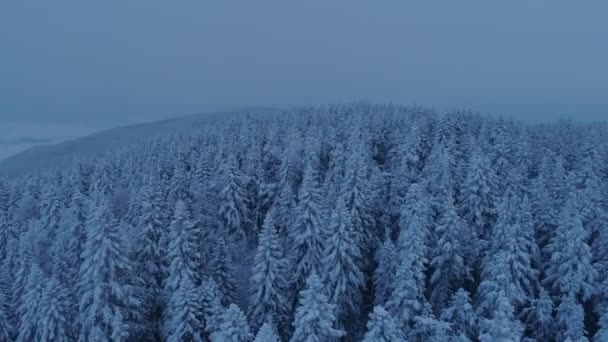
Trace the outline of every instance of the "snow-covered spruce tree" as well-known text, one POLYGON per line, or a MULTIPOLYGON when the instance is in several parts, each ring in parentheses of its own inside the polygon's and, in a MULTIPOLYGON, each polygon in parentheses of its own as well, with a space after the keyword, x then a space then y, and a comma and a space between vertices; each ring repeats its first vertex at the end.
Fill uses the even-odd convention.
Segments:
POLYGON ((455 338, 459 341, 473 341, 478 335, 478 317, 471 303, 471 300, 468 292, 461 288, 453 295, 449 306, 441 313, 441 320, 450 324, 455 338))
POLYGON ((19 313, 20 315, 19 320, 18 333, 16 341, 23 342, 31 341, 35 340, 42 323, 40 320, 39 311, 43 294, 46 279, 37 263, 31 265, 23 297, 20 302, 19 313))
POLYGON ((414 320, 413 328, 409 334, 408 340, 419 342, 440 342, 449 340, 452 336, 451 328, 449 324, 437 319, 431 311, 430 305, 427 305, 423 313, 415 317, 414 320))
POLYGON ((203 341, 201 327, 201 323, 199 320, 201 308, 201 303, 197 289, 189 277, 185 277, 180 282, 175 292, 171 293, 170 299, 167 305, 163 330, 164 340, 171 342, 190 341, 203 341))
POLYGON ((222 315, 219 331, 211 335, 211 342, 248 342, 252 341, 254 337, 248 324, 244 314, 237 305, 231 304, 222 315))
POLYGON ((329 303, 328 299, 323 293, 323 286, 318 276, 313 271, 306 281, 306 288, 300 292, 299 306, 296 311, 295 318, 293 324, 295 331, 289 342, 317 342, 326 341, 344 336, 345 332, 335 328, 336 317, 334 316, 335 305, 329 303))
POLYGON ((211 277, 209 277, 204 279, 200 287, 201 313, 201 321, 205 326, 201 329, 204 333, 204 337, 208 339, 211 334, 219 331, 221 322, 221 316, 224 310, 221 303, 221 297, 222 295, 215 282, 211 277))
POLYGON ((280 339, 274 329, 271 323, 264 323, 258 331, 254 340, 254 342, 280 342, 280 339))
POLYGON ((79 341, 94 341, 107 340, 119 336, 125 339, 136 333, 138 326, 142 321, 138 318, 142 303, 137 296, 138 291, 133 284, 136 276, 133 271, 133 266, 129 257, 129 248, 125 240, 126 237, 112 211, 108 198, 98 193, 91 219, 87 228, 87 238, 82 257, 83 262, 80 269, 80 282, 79 286, 82 292, 79 308, 81 325, 79 341))
POLYGON ((251 234, 248 220, 250 215, 247 199, 247 185, 248 181, 238 168, 238 162, 232 154, 221 166, 220 172, 223 180, 221 189, 219 195, 220 206, 219 211, 220 216, 228 233, 237 237, 242 238, 251 234))
POLYGON ((158 217, 157 211, 158 207, 155 203, 159 200, 156 196, 156 192, 153 187, 151 179, 146 179, 139 193, 137 201, 140 201, 141 211, 136 223, 136 229, 139 239, 136 252, 136 265, 137 273, 143 282, 143 296, 144 308, 142 314, 145 320, 146 326, 146 333, 150 336, 158 336, 160 332, 159 326, 162 313, 162 288, 164 279, 162 262, 166 252, 164 251, 160 242, 163 227, 161 222, 158 217))
POLYGON ((554 335, 558 341, 587 341, 587 333, 585 329, 585 314, 582 306, 573 294, 567 294, 561 298, 561 302, 557 308, 556 313, 554 332, 554 335))
POLYGON ((355 234, 352 229, 352 222, 343 199, 339 199, 331 217, 328 229, 328 233, 321 263, 323 267, 321 279, 330 302, 336 305, 336 316, 341 320, 357 312, 361 302, 361 293, 364 282, 364 276, 360 268, 359 263, 361 256, 355 234))
POLYGON ((267 215, 261 232, 258 241, 257 251, 254 257, 254 261, 250 283, 251 290, 250 311, 250 315, 252 326, 256 328, 260 327, 265 322, 274 322, 280 327, 285 327, 288 310, 288 300, 286 292, 288 289, 287 277, 288 267, 287 261, 284 256, 283 249, 278 238, 271 215, 267 215))
POLYGON ((512 341, 520 341, 523 334, 523 328, 520 322, 515 318, 513 306, 509 302, 509 300, 505 294, 501 289, 497 295, 496 306, 491 317, 480 320, 480 332, 479 339, 481 342, 512 341))
POLYGON ((497 308, 497 301, 499 292, 503 292, 509 302, 518 310, 525 302, 531 298, 534 290, 534 282, 537 276, 537 271, 533 269, 531 264, 532 258, 530 251, 535 243, 530 232, 523 231, 529 226, 522 224, 519 213, 521 209, 520 199, 508 189, 499 209, 499 216, 493 232, 491 246, 483 260, 482 267, 481 281, 478 292, 478 310, 481 315, 487 318, 492 316, 491 311, 497 308))
POLYGON ((292 245, 290 249, 294 258, 294 262, 295 268, 293 278, 294 290, 297 292, 302 289, 307 278, 312 271, 320 275, 320 262, 324 246, 323 240, 325 237, 322 220, 321 195, 318 187, 317 176, 311 161, 309 161, 305 170, 302 184, 299 191, 298 198, 299 201, 295 211, 296 218, 290 230, 289 234, 292 245))
POLYGON ((434 308, 438 313, 445 308, 456 289, 464 285, 465 281, 470 280, 470 271, 468 267, 465 263, 464 239, 471 235, 466 231, 465 226, 461 221, 456 212, 453 202, 453 197, 449 194, 445 199, 438 223, 435 231, 438 238, 437 244, 431 259, 432 274, 430 279, 431 289, 431 299, 434 308))
POLYGON ((391 315, 381 306, 376 306, 370 315, 367 325, 367 331, 362 342, 405 342, 406 340, 403 333, 396 325, 391 315))
POLYGON ((10 306, 4 294, 0 291, 0 341, 9 341, 14 338, 15 330, 9 316, 9 308, 10 306))
POLYGON ((73 317, 69 317, 69 303, 66 294, 66 290, 58 280, 52 276, 47 282, 44 290, 41 299, 38 309, 38 318, 39 322, 35 340, 42 342, 65 342, 74 340, 74 332, 72 329, 73 322, 69 322, 68 319, 73 319, 73 317))
POLYGON ((227 248, 227 243, 221 236, 217 241, 212 253, 211 267, 212 271, 212 275, 218 287, 222 294, 222 301, 225 306, 235 303, 237 303, 237 286, 232 258, 227 248))
POLYGON ((587 243, 588 235, 582 224, 576 208, 576 197, 574 194, 568 201, 563 211, 559 224, 555 233, 547 247, 547 251, 551 257, 546 269, 546 283, 551 286, 554 292, 563 295, 569 295, 574 297, 581 296, 582 299, 588 299, 592 294, 594 290, 594 281, 597 276, 597 271, 593 268, 591 250, 587 243))
POLYGON ((547 291, 541 287, 538 296, 529 303, 522 311, 522 316, 528 331, 527 335, 538 340, 550 340, 555 333, 553 329, 554 323, 553 313, 554 309, 554 304, 547 291))
POLYGON ((175 205, 174 218, 170 226, 170 244, 167 253, 167 258, 169 266, 169 270, 168 278, 165 285, 165 293, 168 297, 177 290, 184 279, 189 279, 191 283, 196 285, 200 280, 200 275, 197 266, 200 258, 199 251, 199 237, 195 226, 191 220, 189 211, 186 205, 183 201, 178 201, 175 205))
POLYGON ((478 249, 472 257, 477 258, 488 247, 491 236, 490 230, 496 218, 495 210, 496 204, 496 184, 495 175, 491 170, 489 162, 477 144, 475 144, 467 171, 467 175, 461 190, 459 205, 459 212, 463 219, 473 230, 475 235, 471 237, 472 242, 472 246, 478 249), (475 247, 477 238, 480 238, 484 243, 475 247))
POLYGON ((608 310, 607 310, 600 316, 599 321, 599 328, 596 332, 593 338, 593 342, 602 342, 608 340, 608 310))
POLYGON ((342 186, 343 190, 342 196, 351 219, 355 242, 365 258, 359 261, 364 263, 371 259, 371 252, 377 248, 379 235, 375 230, 376 226, 374 219, 371 214, 371 195, 374 195, 369 187, 369 182, 366 176, 366 167, 363 162, 363 157, 356 153, 347 161, 345 179, 342 186))
POLYGON ((427 244, 429 221, 429 215, 428 196, 423 187, 416 183, 411 186, 402 209, 399 225, 400 231, 397 243, 397 270, 394 281, 393 290, 386 305, 387 310, 392 313, 398 325, 404 329, 412 323, 413 317, 421 311, 424 303, 424 294, 426 290, 426 278, 425 274, 427 265, 427 244))
POLYGON ((387 301, 392 293, 394 280, 398 264, 397 259, 397 252, 394 243, 390 237, 387 237, 383 243, 376 252, 376 260, 377 266, 374 272, 373 279, 374 277, 374 305, 384 305, 387 301))

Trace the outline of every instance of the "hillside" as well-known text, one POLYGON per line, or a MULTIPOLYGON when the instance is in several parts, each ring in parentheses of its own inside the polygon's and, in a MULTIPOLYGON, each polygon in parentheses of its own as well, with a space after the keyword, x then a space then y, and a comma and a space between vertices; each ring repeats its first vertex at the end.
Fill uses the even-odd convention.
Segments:
POLYGON ((461 112, 443 115, 421 108, 359 104, 350 104, 284 111, 266 110, 192 117, 117 129, 62 144, 29 151, 0 164, 5 174, 40 171, 0 182, 0 340, 45 340, 42 336, 61 336, 64 340, 243 341, 316 341, 462 341, 579 340, 608 337, 608 141, 606 126, 563 121, 539 126, 461 112))

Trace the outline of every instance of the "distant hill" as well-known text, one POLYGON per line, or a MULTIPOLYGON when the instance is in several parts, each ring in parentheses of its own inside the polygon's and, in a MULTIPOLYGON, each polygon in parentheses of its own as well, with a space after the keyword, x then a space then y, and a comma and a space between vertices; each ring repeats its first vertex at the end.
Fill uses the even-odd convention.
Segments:
POLYGON ((212 120, 224 119, 238 114, 277 111, 276 108, 246 108, 227 112, 203 113, 148 123, 135 124, 106 130, 83 137, 70 140, 55 144, 37 146, 0 161, 0 176, 11 178, 26 173, 70 164, 75 159, 84 159, 93 158, 107 152, 113 151, 132 144, 163 135, 179 132, 186 132, 197 128, 212 120))

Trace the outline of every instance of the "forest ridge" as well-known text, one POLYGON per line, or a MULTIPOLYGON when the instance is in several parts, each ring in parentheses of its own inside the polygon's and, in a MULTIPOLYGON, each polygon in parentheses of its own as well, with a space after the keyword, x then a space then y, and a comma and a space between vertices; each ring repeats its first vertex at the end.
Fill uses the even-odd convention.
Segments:
POLYGON ((349 104, 240 115, 213 121, 191 130, 157 136, 92 159, 75 160, 72 165, 0 181, 0 341, 211 341, 216 342, 317 341, 608 341, 608 130, 606 124, 580 124, 570 121, 533 125, 463 112, 440 114, 422 108, 360 104, 349 104))

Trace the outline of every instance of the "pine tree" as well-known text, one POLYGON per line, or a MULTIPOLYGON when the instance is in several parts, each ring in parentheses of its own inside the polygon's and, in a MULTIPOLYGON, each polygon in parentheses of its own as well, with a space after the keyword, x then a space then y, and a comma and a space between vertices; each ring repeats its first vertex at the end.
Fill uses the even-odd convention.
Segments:
POLYGON ((529 332, 528 336, 532 336, 538 340, 550 340, 555 333, 553 329, 554 327, 554 321, 553 317, 554 305, 552 300, 547 292, 544 288, 541 288, 538 297, 531 301, 530 306, 523 309, 522 313, 529 332))
POLYGON ((188 209, 183 201, 178 201, 175 206, 174 218, 169 228, 171 238, 167 257, 169 265, 169 272, 167 281, 165 287, 165 292, 169 295, 176 292, 182 282, 187 278, 192 284, 196 284, 200 280, 197 267, 200 258, 198 242, 199 242, 196 226, 192 223, 188 209))
POLYGON ((343 318, 350 314, 356 313, 361 303, 361 290, 364 284, 364 277, 358 263, 361 257, 355 235, 352 229, 351 218, 342 199, 338 199, 338 202, 332 214, 330 221, 328 230, 330 234, 327 239, 322 259, 323 270, 322 281, 331 303, 336 304, 336 314, 339 319, 343 318))
POLYGON ((165 340, 173 342, 186 341, 203 341, 200 328, 201 324, 199 320, 201 307, 200 302, 196 288, 189 277, 185 277, 180 281, 179 285, 171 295, 167 307, 163 329, 165 340))
POLYGON ((80 271, 80 287, 82 291, 79 309, 81 320, 80 341, 92 341, 107 340, 117 336, 128 337, 141 321, 138 317, 141 302, 137 296, 137 291, 133 284, 135 276, 131 261, 128 257, 128 248, 118 223, 111 209, 108 199, 98 194, 95 212, 87 228, 87 238, 82 257, 83 261, 80 271))
POLYGON ((222 315, 220 329, 219 331, 211 336, 211 342, 250 342, 254 337, 248 324, 245 316, 241 310, 235 304, 231 304, 227 310, 222 315))
POLYGON ((335 305, 329 303, 327 298, 323 293, 323 287, 318 276, 314 272, 308 277, 306 288, 300 292, 299 306, 296 312, 293 324, 295 331, 290 341, 293 342, 318 342, 325 341, 345 335, 345 332, 334 328, 336 318, 334 314, 335 305))
POLYGON ((260 235, 257 249, 254 259, 254 264, 250 283, 252 296, 250 301, 251 309, 250 317, 254 327, 259 327, 265 322, 275 322, 281 327, 285 322, 287 313, 288 305, 285 291, 288 290, 287 275, 287 262, 284 256, 282 247, 276 233, 271 215, 267 215, 260 235))
POLYGON ((249 205, 247 199, 247 195, 246 188, 248 181, 238 168, 238 164, 236 158, 231 155, 222 166, 221 172, 223 177, 223 182, 221 190, 219 194, 219 199, 220 203, 219 214, 226 228, 228 233, 233 234, 238 237, 244 237, 251 233, 248 231, 249 227, 249 205))
POLYGON ((450 304, 442 313, 441 320, 450 324, 455 337, 459 338, 459 341, 472 340, 477 336, 478 324, 478 317, 471 304, 469 293, 461 287, 452 297, 450 304))
POLYGON ((607 310, 600 316, 599 321, 599 328, 595 334, 593 340, 595 342, 602 342, 608 340, 608 310, 607 310))
POLYGON ((274 329, 271 324, 267 323, 264 323, 258 331, 254 340, 254 342, 280 342, 280 340, 274 329))
POLYGON ((370 316, 367 325, 367 332, 362 342, 405 342, 406 340, 401 330, 398 329, 391 315, 381 306, 376 306, 370 316))
POLYGON ((556 317, 555 334, 558 341, 587 341, 586 337, 587 333, 585 329, 585 314, 582 305, 579 304, 576 298, 571 295, 567 295, 561 299, 561 303, 557 308, 556 317))
POLYGON ((204 324, 203 330, 204 332, 205 338, 207 338, 214 333, 219 331, 221 322, 221 316, 224 309, 221 303, 221 297, 222 295, 215 281, 211 278, 205 278, 202 283, 200 296, 201 300, 201 320, 204 324))
POLYGON ((212 256, 212 275, 222 294, 222 302, 226 306, 237 302, 237 292, 236 281, 231 256, 227 249, 226 241, 220 237, 215 245, 212 256))
POLYGON ((430 280, 432 288, 431 293, 431 299, 436 310, 440 311, 447 306, 449 299, 454 293, 455 289, 463 285, 465 281, 470 278, 470 272, 465 262, 462 239, 466 236, 470 236, 465 230, 464 226, 457 215, 453 202, 452 195, 446 197, 438 224, 435 229, 438 239, 434 254, 430 264, 433 270, 430 280))
POLYGON ((68 320, 68 299, 62 286, 56 278, 52 277, 46 284, 44 291, 42 295, 38 310, 38 328, 36 332, 36 341, 46 341, 51 342, 56 341, 60 342, 71 341, 73 338, 73 333, 70 328, 71 323, 68 320))
POLYGON ((293 226, 290 232, 290 238, 292 243, 291 250, 293 251, 295 267, 293 281, 295 285, 295 290, 298 291, 303 287, 305 281, 311 272, 320 273, 320 262, 323 250, 323 240, 325 236, 321 225, 322 223, 321 200, 316 177, 316 173, 310 160, 304 174, 304 178, 298 196, 299 201, 295 211, 296 218, 293 226))
POLYGON ((374 272, 374 305, 384 305, 389 298, 393 290, 393 285, 396 273, 397 265, 397 252, 393 242, 388 236, 384 242, 376 252, 377 266, 374 272))
POLYGON ((35 262, 31 267, 28 278, 27 283, 19 309, 20 314, 18 335, 16 341, 21 341, 25 342, 35 340, 41 325, 39 313, 39 309, 44 291, 44 284, 46 280, 38 265, 35 262))
POLYGON ((479 340, 482 342, 503 342, 520 341, 523 333, 523 328, 521 324, 514 316, 514 310, 504 292, 501 290, 498 294, 496 302, 496 306, 491 317, 480 322, 480 331, 479 340))
POLYGON ((587 242, 588 235, 582 224, 576 209, 576 199, 573 195, 569 200, 564 209, 560 222, 555 233, 547 247, 547 251, 550 255, 550 259, 546 271, 546 283, 551 286, 554 291, 563 295, 575 297, 580 295, 583 299, 587 299, 593 294, 594 288, 594 282, 597 277, 597 271, 593 268, 591 250, 587 242))
POLYGON ((15 332, 11 321, 9 317, 9 305, 3 293, 0 291, 0 341, 11 341, 13 338, 15 332))

